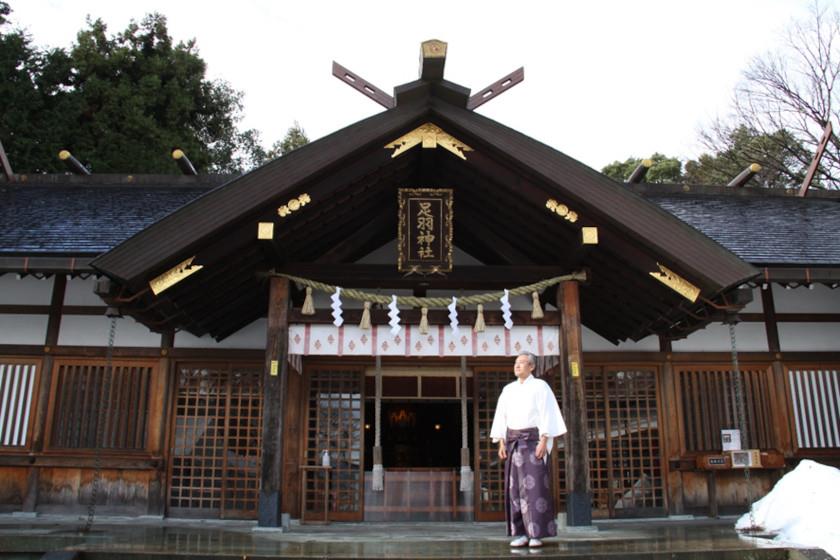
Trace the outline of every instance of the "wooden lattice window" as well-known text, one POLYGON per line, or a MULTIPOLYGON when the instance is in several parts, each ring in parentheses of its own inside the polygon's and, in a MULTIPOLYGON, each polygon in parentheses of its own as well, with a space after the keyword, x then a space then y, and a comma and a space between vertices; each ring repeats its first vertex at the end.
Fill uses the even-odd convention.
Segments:
POLYGON ((27 443, 32 407, 32 398, 38 370, 38 364, 34 362, 16 361, 5 358, 0 363, 0 446, 7 447, 24 447, 27 443))
POLYGON ((584 382, 589 440, 590 480, 593 493, 593 509, 607 513, 612 517, 624 514, 638 515, 641 510, 664 511, 665 496, 658 428, 657 378, 655 369, 639 368, 588 368, 584 382))
POLYGON ((250 365, 220 363, 216 364, 178 364, 178 385, 175 396, 175 412, 172 449, 170 455, 169 514, 174 515, 231 518, 256 518, 259 492, 263 400, 261 386, 262 366, 257 364, 250 365))
POLYGON ((84 362, 56 361, 52 392, 54 399, 50 437, 51 448, 80 449, 92 449, 97 448, 130 451, 143 451, 146 446, 146 434, 150 388, 155 366, 147 363, 114 361, 110 366, 102 360, 84 362))
MULTIPOLYGON (((331 468, 329 478, 328 518, 334 520, 361 520, 363 511, 364 474, 363 470, 364 436, 363 424, 364 418, 364 374, 361 369, 333 368, 323 367, 309 371, 306 465, 322 465, 324 451, 328 453, 331 468)), ((305 480, 302 515, 304 519, 321 516, 323 508, 324 499, 322 487, 315 478, 305 480)))
POLYGON ((834 366, 816 367, 797 366, 788 368, 788 378, 796 432, 797 447, 802 448, 840 448, 840 367, 834 366))
POLYGON ((476 472, 475 477, 477 501, 476 519, 480 521, 502 519, 504 514, 504 462, 498 458, 498 445, 492 442, 490 435, 498 399, 504 387, 514 379, 509 367, 504 369, 500 368, 486 369, 477 368, 474 372, 474 400, 475 416, 474 439, 476 472))
MULTIPOLYGON (((681 366, 676 369, 681 400, 684 450, 688 452, 717 451, 722 450, 721 429, 737 429, 739 404, 733 374, 729 366, 681 366)), ((771 370, 768 365, 742 365, 740 369, 742 391, 740 408, 743 412, 746 432, 741 438, 742 443, 747 442, 750 448, 774 448, 772 433, 772 418, 769 400, 769 378, 771 370)))

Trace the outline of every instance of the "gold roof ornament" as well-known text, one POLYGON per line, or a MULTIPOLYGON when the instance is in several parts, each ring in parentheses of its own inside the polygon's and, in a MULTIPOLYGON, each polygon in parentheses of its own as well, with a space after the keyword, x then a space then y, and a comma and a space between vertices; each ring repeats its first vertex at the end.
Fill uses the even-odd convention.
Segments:
POLYGON ((421 43, 422 56, 425 58, 446 58, 447 43, 443 41, 435 39, 431 39, 421 43))
POLYGON ((651 276, 661 282, 687 299, 692 302, 696 302, 701 290, 697 287, 673 271, 661 264, 657 263, 659 270, 658 272, 649 272, 651 276))
POLYGON ((428 149, 435 148, 439 146, 449 151, 465 161, 466 159, 465 152, 474 150, 467 145, 444 131, 439 127, 431 123, 426 123, 386 145, 385 149, 395 149, 392 158, 396 157, 418 144, 422 144, 422 147, 428 149))
POLYGON ((158 295, 167 289, 202 269, 204 265, 192 265, 196 256, 192 256, 174 267, 153 279, 149 283, 151 289, 154 295, 158 295))

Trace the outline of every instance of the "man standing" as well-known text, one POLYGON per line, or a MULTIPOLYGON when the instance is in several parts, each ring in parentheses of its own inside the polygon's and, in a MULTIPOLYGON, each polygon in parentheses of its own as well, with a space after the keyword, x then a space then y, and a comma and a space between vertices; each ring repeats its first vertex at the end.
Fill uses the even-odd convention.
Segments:
POLYGON ((533 376, 536 365, 536 358, 532 353, 522 352, 515 359, 514 370, 517 380, 505 386, 499 398, 490 435, 493 441, 499 443, 498 454, 505 462, 505 507, 507 534, 516 537, 510 542, 511 547, 517 548, 527 546, 537 548, 542 546, 542 538, 556 535, 556 525, 547 458, 553 446, 553 439, 565 433, 566 427, 553 391, 546 382, 533 376))

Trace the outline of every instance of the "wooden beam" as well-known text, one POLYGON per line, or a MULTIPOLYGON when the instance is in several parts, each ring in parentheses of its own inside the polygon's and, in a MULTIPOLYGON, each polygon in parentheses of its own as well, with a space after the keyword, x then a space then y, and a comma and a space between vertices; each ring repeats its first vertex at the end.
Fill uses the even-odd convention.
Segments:
MULTIPOLYGON (((367 247, 371 240, 380 238, 383 227, 383 221, 369 215, 364 217, 365 223, 361 227, 352 229, 345 232, 343 240, 333 245, 333 247, 319 257, 318 261, 323 263, 336 262, 345 262, 350 260, 358 254, 358 247, 362 246, 367 247)), ((391 229, 390 233, 392 237, 396 235, 395 231, 391 229)))
POLYGON ((495 98, 507 91, 524 80, 524 67, 520 67, 492 84, 483 89, 469 98, 467 105, 467 110, 473 110, 495 98))
POLYGON ((24 274, 59 274, 63 273, 70 274, 88 274, 94 272, 89 264, 93 257, 69 257, 4 256, 0 258, 0 273, 6 272, 24 274))
POLYGON ((393 97, 366 80, 334 61, 333 60, 332 75, 387 109, 395 107, 395 101, 393 97))
POLYGON ((12 182, 14 181, 14 174, 5 150, 1 141, 0 144, 0 164, 2 164, 3 171, 7 179, 7 181, 12 182))
POLYGON ((288 336, 289 280, 279 277, 272 277, 270 281, 265 367, 263 377, 263 426, 260 491, 258 510, 258 526, 263 527, 281 527, 282 483, 281 477, 283 464, 284 406, 288 385, 288 336))
POLYGON ((769 352, 780 352, 780 342, 774 300, 772 292, 772 286, 768 285, 766 289, 761 289, 762 306, 766 333, 768 345, 769 352))
POLYGON ((798 195, 801 197, 805 197, 812 182, 824 153, 826 147, 832 135, 832 126, 830 121, 828 121, 825 126, 822 138, 812 160, 805 178, 800 188, 798 195))
POLYGON ((560 342, 564 358, 561 362, 561 372, 564 391, 564 416, 567 428, 565 451, 567 525, 572 526, 592 526, 592 495, 589 478, 589 461, 587 431, 587 420, 584 389, 584 372, 580 315, 579 284, 575 281, 565 281, 558 286, 557 299, 562 302, 562 325, 560 342))
POLYGON ((791 284, 789 283, 805 284, 822 283, 834 287, 840 286, 840 268, 834 267, 830 268, 792 267, 767 267, 762 270, 761 280, 768 283, 791 284))
MULTIPOLYGON (((493 228, 490 224, 495 223, 491 220, 484 221, 484 217, 480 214, 482 206, 486 206, 486 199, 477 204, 464 199, 470 197, 458 197, 458 206, 460 219, 456 221, 456 227, 460 234, 456 235, 456 239, 463 240, 466 235, 472 239, 473 243, 477 243, 490 249, 504 262, 509 265, 514 264, 534 264, 534 260, 516 247, 509 240, 510 236, 500 235, 500 230, 493 228), (468 218, 464 211, 465 207, 477 216, 468 218)), ((532 243, 529 236, 525 243, 532 243)))
MULTIPOLYGON (((840 323, 840 313, 774 313, 775 323, 840 323)), ((739 313, 738 316, 741 322, 765 322, 768 320, 765 313, 739 313)))
POLYGON ((761 170, 761 166, 756 163, 752 163, 742 171, 727 184, 728 187, 744 187, 749 180, 757 173, 761 170))
POLYGON ((443 79, 447 48, 447 43, 437 40, 428 40, 421 43, 421 56, 420 79, 429 82, 439 81, 443 79))
MULTIPOLYGON (((490 253, 494 257, 493 264, 500 263, 507 265, 521 264, 528 265, 535 265, 534 260, 511 244, 505 236, 499 235, 498 231, 484 223, 480 217, 476 219, 469 218, 463 214, 458 221, 455 237, 459 240, 459 246, 465 247, 477 245, 484 248, 482 254, 490 253)), ((488 262, 485 256, 481 262, 488 262)))

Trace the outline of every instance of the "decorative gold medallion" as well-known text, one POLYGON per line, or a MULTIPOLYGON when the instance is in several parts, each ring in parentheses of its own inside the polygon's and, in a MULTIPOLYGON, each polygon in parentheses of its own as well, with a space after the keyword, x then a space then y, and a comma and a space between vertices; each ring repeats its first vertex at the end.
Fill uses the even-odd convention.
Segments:
POLYGON ((174 267, 153 279, 149 283, 151 289, 154 295, 158 295, 165 290, 202 269, 204 265, 191 265, 196 256, 192 256, 174 267))
POLYGON ((552 212, 572 223, 574 223, 578 220, 579 216, 575 211, 570 210, 568 206, 553 199, 548 199, 546 202, 546 208, 552 212))
POLYGON ((465 161, 467 159, 463 152, 473 151, 473 149, 447 133, 437 126, 431 123, 426 123, 390 143, 385 146, 386 149, 395 149, 392 158, 395 158, 409 149, 419 144, 424 148, 435 148, 439 146, 449 151, 465 161))
POLYGON ((687 299, 692 302, 696 301, 700 294, 701 290, 697 287, 660 263, 656 263, 660 272, 649 272, 651 276, 661 282, 687 299))
POLYGON ((281 217, 287 217, 293 212, 297 211, 310 202, 311 202, 311 198, 306 192, 290 200, 285 204, 281 206, 277 209, 277 214, 281 217))

